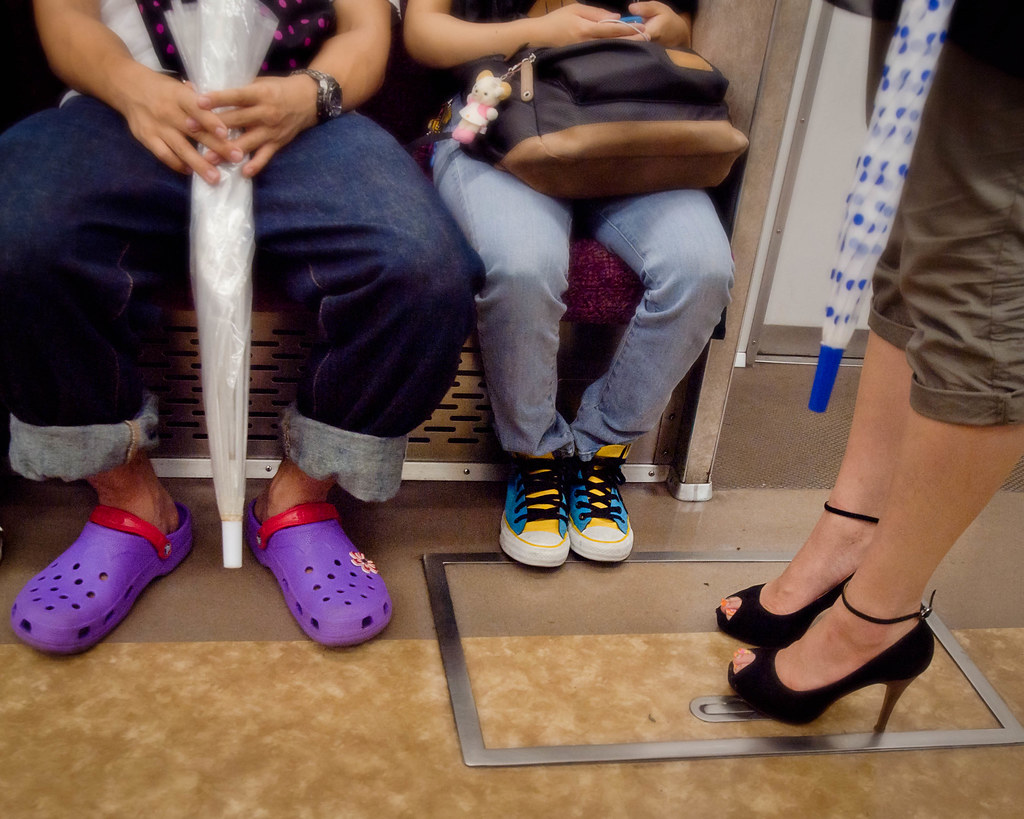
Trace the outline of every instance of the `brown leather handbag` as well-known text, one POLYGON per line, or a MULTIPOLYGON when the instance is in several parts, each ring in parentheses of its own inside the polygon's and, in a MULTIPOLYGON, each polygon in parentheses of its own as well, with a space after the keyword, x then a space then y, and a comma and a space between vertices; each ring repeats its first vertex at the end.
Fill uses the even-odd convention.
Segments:
POLYGON ((603 39, 554 48, 523 49, 509 61, 497 56, 463 65, 460 73, 467 95, 482 69, 510 82, 512 94, 497 106, 498 116, 463 150, 513 174, 537 190, 556 197, 581 198, 643 193, 671 189, 712 187, 722 182, 749 142, 731 123, 724 98, 728 82, 721 72, 693 51, 626 39, 603 39))

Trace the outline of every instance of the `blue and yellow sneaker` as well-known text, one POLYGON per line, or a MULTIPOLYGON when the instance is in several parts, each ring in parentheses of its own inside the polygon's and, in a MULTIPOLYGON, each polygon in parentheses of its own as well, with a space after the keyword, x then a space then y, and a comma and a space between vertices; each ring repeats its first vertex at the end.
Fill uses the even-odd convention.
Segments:
POLYGON ((620 561, 629 556, 633 543, 633 531, 618 487, 625 482, 621 467, 628 454, 629 445, 607 445, 600 448, 590 461, 575 459, 567 474, 567 490, 571 521, 569 532, 571 548, 579 556, 598 561, 620 561))
POLYGON ((550 454, 534 457, 513 455, 513 471, 509 479, 499 541, 501 548, 507 555, 524 564, 543 567, 556 567, 564 564, 569 552, 568 529, 568 514, 563 485, 563 462, 550 454))

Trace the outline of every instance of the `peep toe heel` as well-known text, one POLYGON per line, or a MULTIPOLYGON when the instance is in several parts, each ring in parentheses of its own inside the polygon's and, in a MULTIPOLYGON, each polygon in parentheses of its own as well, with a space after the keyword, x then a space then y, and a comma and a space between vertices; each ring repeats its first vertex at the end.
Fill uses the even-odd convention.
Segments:
MULTIPOLYGON (((782 648, 796 641, 805 633, 817 616, 834 604, 850 578, 847 577, 813 601, 797 611, 787 614, 775 614, 764 608, 759 599, 764 583, 752 586, 728 596, 740 599, 741 605, 730 618, 723 610, 725 598, 716 609, 716 617, 719 630, 734 638, 752 645, 770 648, 782 648)), ((879 518, 841 509, 825 502, 824 507, 828 513, 877 525, 879 518)))
POLYGON ((920 620, 912 630, 890 647, 846 677, 832 684, 806 691, 796 691, 787 687, 779 680, 775 668, 775 658, 779 649, 754 649, 754 660, 738 672, 730 665, 728 679, 734 691, 757 711, 775 720, 792 724, 806 724, 818 718, 839 699, 853 692, 874 684, 886 684, 886 694, 873 731, 883 732, 894 708, 908 686, 930 666, 934 651, 934 637, 925 620, 931 612, 931 601, 917 612, 900 617, 888 619, 870 617, 851 606, 843 592, 840 596, 847 609, 857 617, 877 624, 888 625, 915 619, 920 620))

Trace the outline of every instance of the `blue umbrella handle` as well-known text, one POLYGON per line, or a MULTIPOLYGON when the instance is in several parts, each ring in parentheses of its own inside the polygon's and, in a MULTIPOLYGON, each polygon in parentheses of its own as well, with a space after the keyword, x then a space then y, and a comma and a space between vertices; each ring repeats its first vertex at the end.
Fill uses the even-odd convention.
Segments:
POLYGON ((844 352, 843 348, 837 348, 821 345, 809 402, 809 409, 822 414, 827 408, 844 352))

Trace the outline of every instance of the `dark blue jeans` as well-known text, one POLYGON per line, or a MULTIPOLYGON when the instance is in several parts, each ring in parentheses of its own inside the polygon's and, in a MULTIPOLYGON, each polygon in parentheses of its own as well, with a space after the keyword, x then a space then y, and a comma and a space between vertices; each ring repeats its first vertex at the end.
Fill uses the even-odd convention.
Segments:
MULTIPOLYGON (((300 134, 254 180, 257 282, 273 276, 288 295, 318 314, 318 334, 290 421, 289 456, 314 477, 332 476, 359 497, 383 497, 397 489, 406 434, 429 415, 452 382, 461 347, 472 328, 473 296, 481 275, 480 263, 421 171, 389 135, 369 120, 353 113, 300 134), (383 486, 371 475, 381 469, 388 474, 383 486)), ((190 179, 167 169, 133 138, 120 115, 95 99, 77 96, 58 109, 41 112, 0 135, 0 399, 13 413, 11 455, 15 468, 33 477, 79 478, 122 464, 135 420, 148 429, 142 380, 134 364, 141 331, 158 316, 151 298, 187 276, 190 179)))

